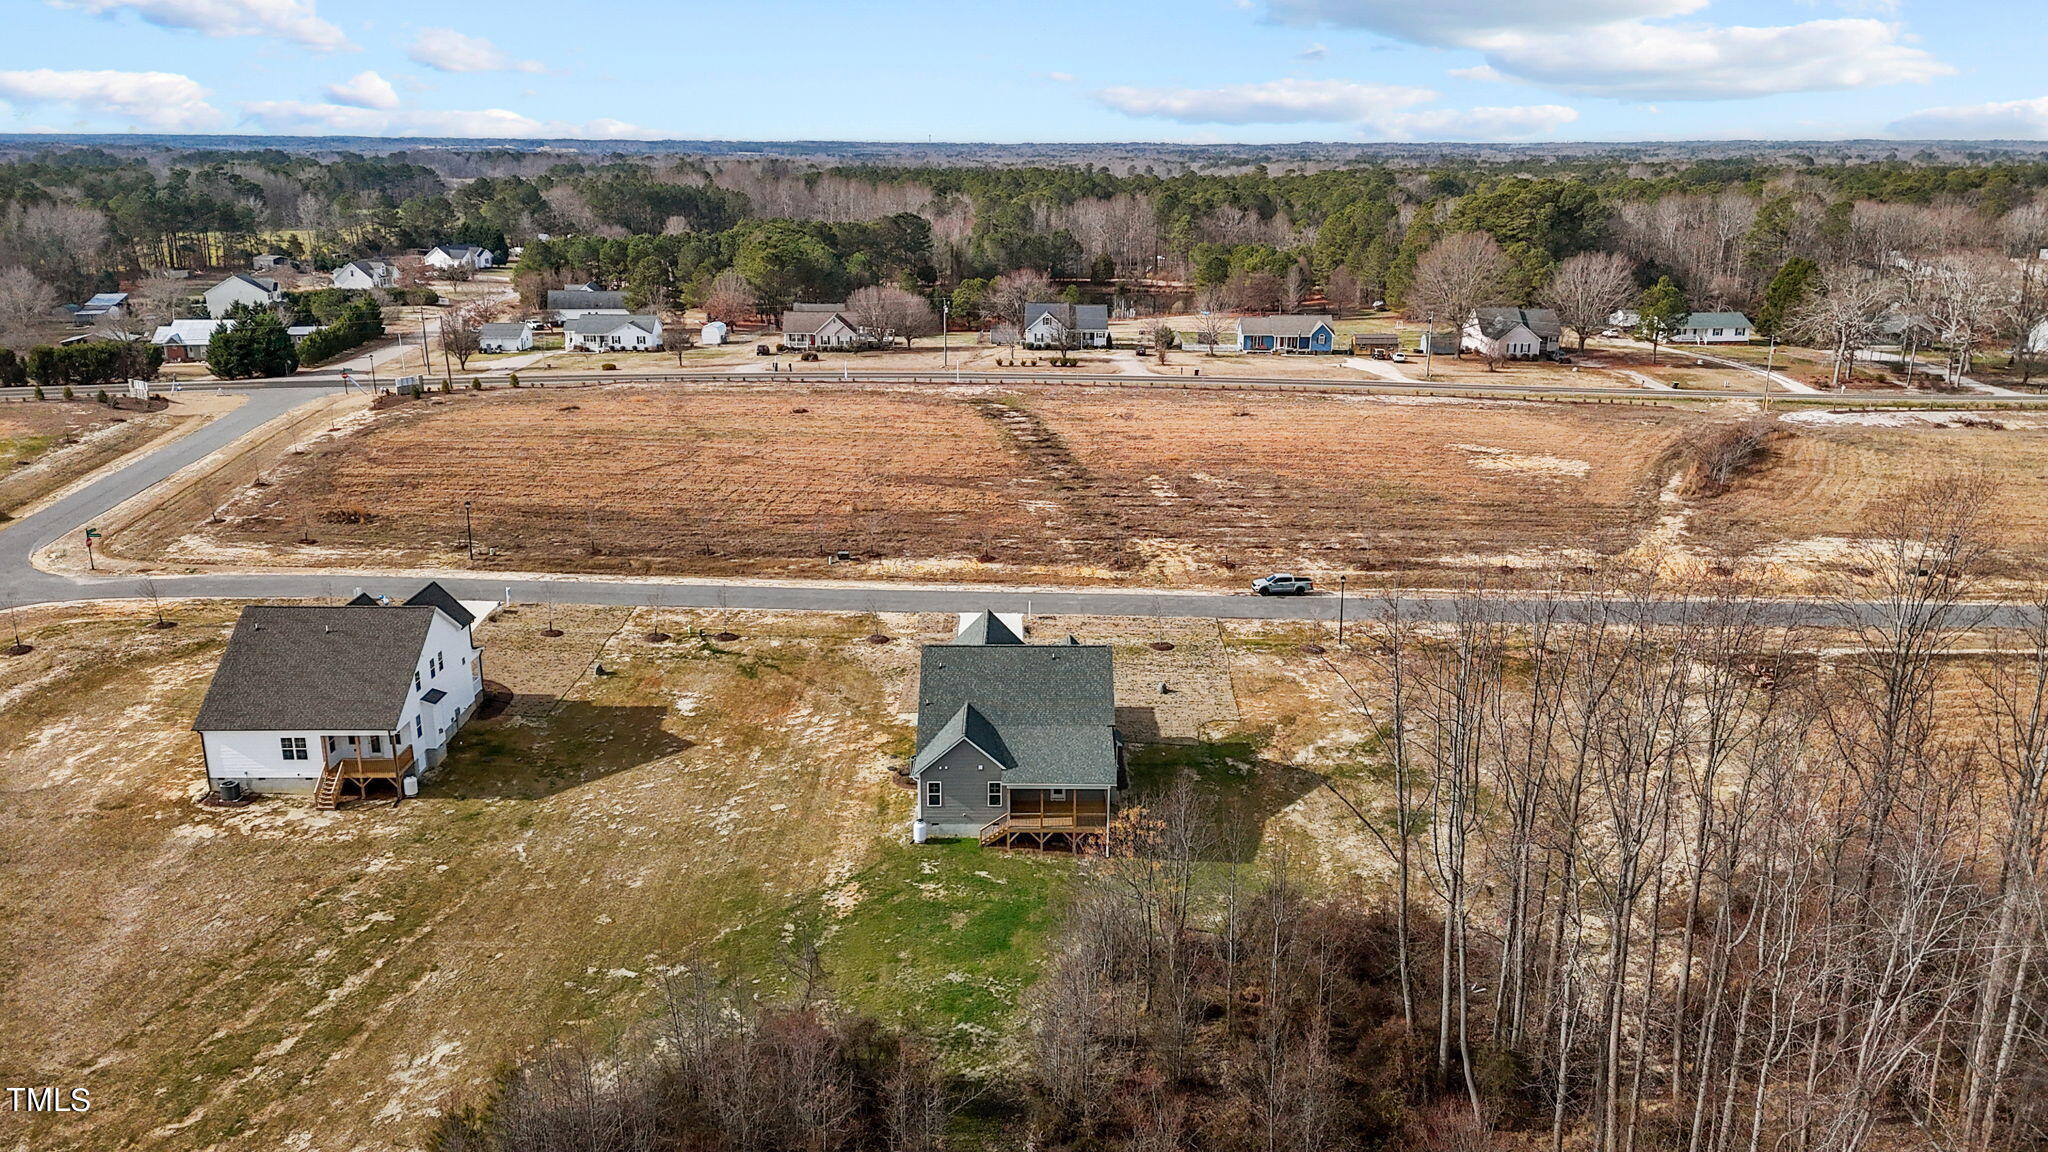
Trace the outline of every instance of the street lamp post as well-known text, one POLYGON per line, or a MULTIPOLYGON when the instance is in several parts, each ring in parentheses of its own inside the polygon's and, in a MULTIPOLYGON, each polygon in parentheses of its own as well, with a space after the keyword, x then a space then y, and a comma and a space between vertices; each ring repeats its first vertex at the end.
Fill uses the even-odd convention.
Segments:
POLYGON ((469 500, 464 501, 466 549, 469 564, 473 567, 474 563, 474 548, 472 510, 473 502, 469 500))
POLYGON ((942 302, 941 306, 942 324, 942 369, 950 366, 949 318, 950 310, 949 302, 942 302))
POLYGON ((1348 574, 1340 574, 1339 586, 1337 642, 1340 648, 1344 645, 1345 621, 1345 601, 1346 587, 1348 583, 1348 574))
POLYGON ((1423 348, 1425 360, 1425 381, 1433 380, 1433 340, 1434 314, 1426 315, 1426 325, 1423 337, 1423 348))

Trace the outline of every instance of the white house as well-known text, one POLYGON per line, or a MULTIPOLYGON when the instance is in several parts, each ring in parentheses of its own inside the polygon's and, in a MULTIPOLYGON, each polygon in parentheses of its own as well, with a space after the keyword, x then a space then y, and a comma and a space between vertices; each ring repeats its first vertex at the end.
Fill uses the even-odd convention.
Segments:
POLYGON ((238 272, 206 290, 202 295, 209 314, 212 318, 222 318, 234 305, 245 304, 255 307, 263 307, 282 301, 284 290, 277 280, 238 272))
POLYGON ((1752 323, 1745 315, 1735 312, 1697 312, 1691 314, 1684 323, 1669 339, 1669 343, 1746 343, 1751 339, 1752 323))
POLYGON ((725 344, 729 335, 728 325, 722 321, 713 320, 706 323, 700 331, 698 343, 708 346, 717 346, 725 344))
POLYGON ((1554 355, 1561 348, 1562 326, 1554 310, 1505 307, 1477 308, 1461 331, 1461 348, 1490 358, 1533 359, 1554 355))
POLYGON ((445 271, 457 269, 478 270, 493 267, 494 255, 487 249, 468 244, 442 244, 430 249, 424 256, 425 263, 431 267, 445 271))
POLYGON ((580 317, 569 321, 563 326, 565 350, 574 351, 654 351, 663 348, 661 321, 655 315, 620 315, 600 314, 580 317))
POLYGON ((534 342, 532 325, 522 322, 484 323, 480 329, 480 351, 490 353, 522 352, 533 349, 534 342))
POLYGON ((560 323, 590 315, 612 315, 621 316, 629 314, 623 292, 601 290, 588 287, 573 287, 548 291, 546 298, 546 308, 553 319, 560 323))
POLYGON ((1108 306, 1058 303, 1027 303, 1022 343, 1030 348, 1107 348, 1110 342, 1108 306))
POLYGON ((205 361, 211 338, 215 333, 234 327, 234 320, 216 320, 186 319, 174 321, 156 328, 151 337, 151 344, 164 348, 164 361, 170 363, 205 361))
POLYGON ((128 316, 129 294, 124 292, 97 293, 83 304, 71 310, 71 318, 78 324, 89 324, 102 319, 119 319, 128 316))
POLYGON ((861 334, 843 312, 840 305, 824 306, 810 305, 793 308, 783 314, 782 325, 783 342, 788 348, 806 350, 844 350, 858 347, 862 342, 861 334))
POLYGON ((389 288, 398 285, 399 271, 396 266, 381 260, 366 259, 353 261, 335 270, 332 279, 334 287, 342 289, 365 290, 389 288))
POLYGON ((477 615, 436 583, 430 583, 400 606, 384 606, 363 595, 343 606, 254 605, 243 609, 192 728, 200 734, 209 785, 216 790, 230 780, 251 793, 311 794, 326 808, 379 787, 397 797, 415 792, 419 775, 445 757, 448 742, 474 709, 483 689, 482 654, 470 631, 477 615))

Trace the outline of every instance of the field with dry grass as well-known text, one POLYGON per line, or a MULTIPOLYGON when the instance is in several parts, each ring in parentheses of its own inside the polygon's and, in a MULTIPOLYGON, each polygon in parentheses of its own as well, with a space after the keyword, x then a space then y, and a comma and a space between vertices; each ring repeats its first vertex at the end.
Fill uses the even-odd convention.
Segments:
POLYGON ((147 443, 169 431, 176 417, 172 413, 117 409, 88 401, 52 401, 0 402, 0 520, 16 512, 108 462, 147 443))
MULTIPOLYGON (((23 612, 32 653, 0 663, 0 1032, 0 1082, 86 1086, 95 1105, 85 1116, 0 1117, 0 1146, 42 1149, 382 1149, 419 1147, 438 1108, 478 1095, 505 1063, 555 1041, 603 1041, 652 1010, 660 975, 694 965, 772 997, 786 985, 793 937, 817 933, 833 992, 867 1011, 928 1029, 967 1066, 999 1058, 1073 873, 1071 860, 904 843, 910 795, 895 776, 909 750, 916 644, 949 636, 953 618, 523 608, 481 626, 488 677, 515 694, 504 714, 472 723, 417 799, 320 812, 301 799, 265 799, 239 809, 206 808, 198 742, 188 729, 236 609, 224 603, 176 603, 173 629, 150 629, 148 608, 123 603, 23 612)), ((1302 764, 1352 772, 1359 744, 1302 629, 1061 618, 1037 621, 1040 635, 1076 634, 1118 644, 1120 723, 1143 747, 1135 772, 1154 780, 1190 766, 1227 793, 1253 855, 1281 844, 1333 883, 1383 873, 1383 864, 1302 764)))

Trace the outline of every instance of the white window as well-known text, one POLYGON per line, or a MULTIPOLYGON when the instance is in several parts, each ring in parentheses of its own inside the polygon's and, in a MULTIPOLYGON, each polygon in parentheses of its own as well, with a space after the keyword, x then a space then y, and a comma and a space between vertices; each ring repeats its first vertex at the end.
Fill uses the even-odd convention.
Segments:
POLYGON ((1067 798, 1067 790, 1063 788, 1055 788, 1050 790, 1050 799, 1054 802, 1064 802, 1067 798))
POLYGON ((416 736, 423 736, 424 731, 423 722, 423 717, 416 715, 415 722, 415 726, 416 736))
POLYGON ((308 743, 305 737, 284 737, 280 739, 282 759, 286 761, 305 761, 309 759, 308 743))
POLYGON ((1724 329, 1717 327, 1712 330, 1712 335, 1716 336, 1720 336, 1724 334, 1724 329))
POLYGON ((422 681, 420 673, 416 670, 414 677, 414 683, 415 691, 418 691, 422 686, 422 681))
POLYGON ((1003 803, 1003 784, 992 780, 987 787, 988 806, 993 807, 1001 807, 1003 803))
POLYGON ((925 807, 930 808, 938 808, 943 806, 943 788, 942 781, 936 780, 925 781, 925 807))

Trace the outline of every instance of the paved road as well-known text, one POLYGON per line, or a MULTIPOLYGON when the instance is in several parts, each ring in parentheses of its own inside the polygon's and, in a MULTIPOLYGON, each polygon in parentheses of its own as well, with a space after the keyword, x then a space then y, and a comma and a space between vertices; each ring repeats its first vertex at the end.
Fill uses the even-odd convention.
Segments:
MULTIPOLYGON (((1341 611, 1338 597, 1261 598, 1242 594, 1132 590, 985 590, 888 584, 659 581, 570 576, 552 578, 476 575, 439 578, 462 598, 586 604, 782 610, 952 612, 986 609, 1035 613, 1334 621, 1341 611)), ((334 394, 335 382, 298 380, 288 385, 251 389, 247 403, 111 474, 104 475, 30 516, 0 526, 0 603, 15 604, 126 598, 143 594, 143 577, 71 575, 40 572, 30 563, 33 553, 68 532, 79 531, 129 499, 302 404, 334 394)), ((152 579, 158 593, 167 597, 276 598, 341 598, 360 590, 402 597, 418 587, 421 577, 372 572, 170 574, 152 579)), ((1772 600, 1761 606, 1769 618, 1782 623, 1842 622, 1844 608, 1812 601, 1772 600)), ((1448 619, 1459 610, 1454 597, 1411 594, 1403 610, 1414 619, 1448 619)), ((2030 615, 2022 606, 1988 606, 1970 610, 1972 619, 2000 625, 2017 625, 2030 615)), ((1341 609, 1351 620, 1379 614, 1386 605, 1377 592, 1363 591, 1350 596, 1341 609)), ((1529 595, 1496 595, 1488 599, 1492 609, 1511 616, 1534 610, 1543 600, 1529 595)), ((1675 599, 1651 607, 1660 618, 1674 618, 1685 606, 1675 599)), ((1870 619, 1879 610, 1865 605, 1856 611, 1870 619)))

